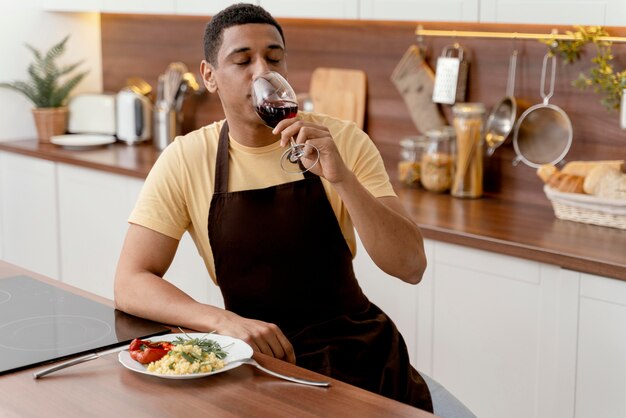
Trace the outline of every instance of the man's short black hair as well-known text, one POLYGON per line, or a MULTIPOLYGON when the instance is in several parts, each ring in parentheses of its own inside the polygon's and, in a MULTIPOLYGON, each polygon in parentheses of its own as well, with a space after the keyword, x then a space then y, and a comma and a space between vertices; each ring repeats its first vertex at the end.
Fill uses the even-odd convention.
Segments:
POLYGON ((239 25, 259 23, 273 25, 279 32, 284 44, 285 42, 283 31, 281 27, 275 19, 262 7, 246 3, 239 3, 230 6, 216 14, 209 22, 206 26, 204 37, 204 50, 205 60, 211 64, 217 67, 217 54, 222 43, 224 30, 230 27, 239 25))

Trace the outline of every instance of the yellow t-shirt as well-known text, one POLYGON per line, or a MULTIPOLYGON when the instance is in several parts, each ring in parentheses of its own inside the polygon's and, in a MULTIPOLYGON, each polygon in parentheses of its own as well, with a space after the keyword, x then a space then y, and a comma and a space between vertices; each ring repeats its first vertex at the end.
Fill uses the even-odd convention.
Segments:
MULTIPOLYGON (((130 216, 129 222, 143 226, 178 240, 188 230, 211 276, 215 282, 215 270, 213 257, 208 237, 208 213, 214 188, 215 165, 220 129, 225 121, 219 121, 177 138, 162 153, 148 175, 135 207, 130 216)), ((370 138, 353 123, 318 114, 299 112, 300 119, 316 122, 328 128, 345 163, 355 174, 364 187, 375 197, 396 196, 379 153, 370 138)), ((231 135, 229 151, 229 174, 228 191, 259 189, 303 179, 303 174, 290 174, 282 172, 279 162, 283 149, 278 142, 264 147, 248 147, 240 144, 231 135)), ((353 226, 345 206, 330 183, 322 179, 327 196, 351 251, 355 255, 356 245, 353 226)))

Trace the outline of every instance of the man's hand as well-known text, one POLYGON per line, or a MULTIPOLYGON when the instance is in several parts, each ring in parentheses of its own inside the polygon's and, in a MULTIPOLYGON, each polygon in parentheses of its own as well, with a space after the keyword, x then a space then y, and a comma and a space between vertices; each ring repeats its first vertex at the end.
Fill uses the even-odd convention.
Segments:
MULTIPOLYGON (((283 120, 274 128, 273 133, 281 135, 281 146, 289 146, 292 137, 297 144, 310 144, 315 146, 320 152, 320 159, 318 164, 309 171, 333 183, 339 183, 349 176, 351 172, 346 166, 336 147, 335 143, 329 131, 325 126, 303 121, 297 118, 293 118, 283 120)), ((303 166, 308 167, 314 163, 317 157, 314 150, 308 148, 308 152, 302 157, 303 166)))
POLYGON ((257 320, 244 318, 229 311, 224 311, 224 318, 218 322, 215 331, 220 334, 224 335, 228 335, 242 340, 249 344, 254 350, 273 357, 293 363, 296 361, 295 354, 292 345, 282 332, 277 325, 257 320))

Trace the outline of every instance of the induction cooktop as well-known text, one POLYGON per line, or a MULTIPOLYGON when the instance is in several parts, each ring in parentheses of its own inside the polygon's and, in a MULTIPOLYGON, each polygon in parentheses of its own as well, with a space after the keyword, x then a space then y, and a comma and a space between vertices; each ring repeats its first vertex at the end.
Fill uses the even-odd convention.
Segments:
POLYGON ((111 307, 64 290, 27 276, 16 276, 0 280, 0 375, 6 373, 75 355, 103 350, 130 342, 134 338, 141 338, 168 333, 169 329, 155 322, 136 317, 122 312, 111 307))

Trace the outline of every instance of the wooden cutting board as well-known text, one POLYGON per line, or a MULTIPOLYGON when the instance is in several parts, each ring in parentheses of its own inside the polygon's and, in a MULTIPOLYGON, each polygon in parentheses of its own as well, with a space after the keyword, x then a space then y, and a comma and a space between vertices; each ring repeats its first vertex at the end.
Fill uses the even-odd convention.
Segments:
POLYGON ((309 93, 313 102, 315 112, 322 113, 342 119, 353 121, 361 128, 363 127, 365 115, 367 75, 364 71, 352 69, 333 68, 319 67, 313 71, 311 78, 309 93))
POLYGON ((394 70, 391 76, 392 81, 401 95, 402 95, 411 117, 418 131, 424 133, 432 129, 438 129, 442 127, 446 124, 445 120, 437 104, 432 101, 435 77, 433 72, 425 61, 420 50, 417 46, 412 45, 407 50, 394 70))

